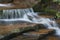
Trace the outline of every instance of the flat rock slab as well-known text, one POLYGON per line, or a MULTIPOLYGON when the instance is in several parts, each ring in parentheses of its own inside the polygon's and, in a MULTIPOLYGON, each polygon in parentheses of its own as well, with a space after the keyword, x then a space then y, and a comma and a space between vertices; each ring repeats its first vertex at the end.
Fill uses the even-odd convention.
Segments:
POLYGON ((35 26, 36 24, 24 23, 19 23, 21 24, 16 24, 4 25, 0 25, 0 35, 4 35, 10 33, 12 32, 10 31, 14 31, 16 29, 23 30, 27 29, 31 27, 31 28, 35 26))
POLYGON ((46 36, 54 31, 54 30, 42 29, 38 31, 26 32, 28 33, 23 33, 23 35, 17 37, 10 40, 36 40, 46 36))
POLYGON ((3 25, 5 26, 1 25, 0 29, 1 27, 0 31, 0 35, 3 35, 5 37, 0 38, 0 40, 9 40, 18 36, 22 34, 23 33, 30 31, 35 30, 34 28, 36 24, 32 24, 23 23, 21 24, 8 25, 3 25), (23 26, 23 24, 24 24, 24 25, 23 26), (3 27, 2 28, 2 26, 3 26, 3 27), (18 30, 15 30, 16 29, 18 30), (15 32, 14 33, 14 31, 15 31, 15 32))
POLYGON ((41 29, 37 31, 26 32, 28 33, 23 33, 24 36, 38 36, 48 34, 54 30, 48 29, 41 29))
MULTIPOLYGON (((0 4, 0 10, 9 9, 20 9, 23 8, 21 9, 26 8, 31 8, 32 7, 40 1, 41 0, 12 0, 14 1, 10 0, 10 2, 12 5, 8 6, 10 5, 2 6, 0 4)), ((9 1, 9 0, 5 1, 5 0, 1 2, 0 3, 1 4, 10 4, 8 3, 9 1)))

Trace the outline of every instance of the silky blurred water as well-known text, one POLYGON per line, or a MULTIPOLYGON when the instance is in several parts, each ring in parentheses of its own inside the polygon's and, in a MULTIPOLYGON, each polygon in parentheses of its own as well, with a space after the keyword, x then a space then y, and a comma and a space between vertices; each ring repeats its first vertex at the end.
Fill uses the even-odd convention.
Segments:
POLYGON ((60 29, 57 24, 55 20, 52 20, 48 18, 45 18, 38 16, 38 14, 34 12, 32 8, 29 8, 25 9, 13 9, 7 10, 3 10, 3 12, 0 19, 0 23, 4 24, 17 23, 18 23, 22 21, 33 23, 39 24, 43 24, 46 28, 51 29, 57 30, 56 31, 56 35, 60 35, 60 29))

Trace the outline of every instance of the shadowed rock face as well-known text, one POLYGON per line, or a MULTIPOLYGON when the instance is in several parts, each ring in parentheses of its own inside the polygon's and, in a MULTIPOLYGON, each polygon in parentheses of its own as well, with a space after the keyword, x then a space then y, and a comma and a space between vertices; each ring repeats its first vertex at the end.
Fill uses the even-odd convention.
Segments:
POLYGON ((0 0, 0 3, 8 3, 14 1, 12 0, 0 0))
POLYGON ((0 0, 0 3, 7 5, 8 4, 13 7, 6 7, 2 6, 2 8, 0 5, 0 10, 5 9, 11 9, 22 8, 31 8, 31 7, 39 2, 39 0, 0 0), (11 4, 12 5, 9 4, 10 2, 11 4))

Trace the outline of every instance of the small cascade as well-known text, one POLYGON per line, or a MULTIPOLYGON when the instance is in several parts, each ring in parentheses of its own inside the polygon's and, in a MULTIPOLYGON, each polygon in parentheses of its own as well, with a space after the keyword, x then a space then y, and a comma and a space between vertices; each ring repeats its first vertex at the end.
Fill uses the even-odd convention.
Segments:
POLYGON ((0 19, 10 19, 19 18, 23 18, 23 15, 29 13, 33 13, 33 11, 31 7, 30 9, 28 8, 26 9, 15 9, 7 10, 3 10, 2 18, 0 19))
POLYGON ((32 8, 29 8, 25 9, 13 9, 7 10, 3 10, 3 12, 0 19, 0 23, 3 23, 1 24, 5 23, 5 24, 18 22, 20 21, 24 21, 32 23, 41 24, 42 24, 49 29, 53 29, 56 30, 56 34, 59 35, 60 35, 60 30, 56 22, 55 21, 48 18, 39 17, 37 14, 37 13, 34 12, 32 8))
POLYGON ((27 13, 31 13, 29 14, 34 13, 32 9, 33 8, 28 8, 26 9, 15 9, 7 10, 3 10, 2 17, 1 15, 0 21, 7 21, 5 22, 12 21, 23 21, 21 20, 25 21, 29 21, 28 22, 30 21, 27 16, 27 13))

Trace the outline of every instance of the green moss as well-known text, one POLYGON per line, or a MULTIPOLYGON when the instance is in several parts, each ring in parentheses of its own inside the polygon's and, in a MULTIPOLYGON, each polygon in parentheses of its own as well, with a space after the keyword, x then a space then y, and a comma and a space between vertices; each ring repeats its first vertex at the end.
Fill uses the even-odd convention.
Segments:
POLYGON ((56 14, 57 18, 60 18, 60 12, 57 12, 56 14))
POLYGON ((58 12, 57 11, 52 9, 45 9, 45 12, 50 13, 48 14, 54 15, 58 12))

